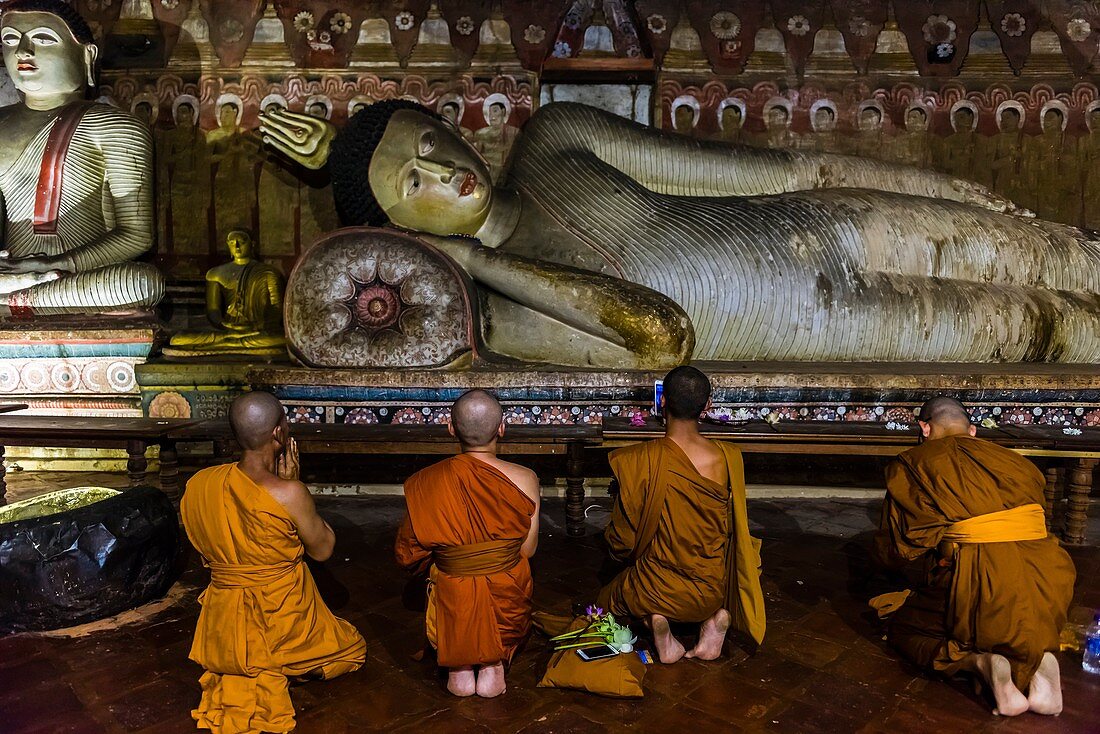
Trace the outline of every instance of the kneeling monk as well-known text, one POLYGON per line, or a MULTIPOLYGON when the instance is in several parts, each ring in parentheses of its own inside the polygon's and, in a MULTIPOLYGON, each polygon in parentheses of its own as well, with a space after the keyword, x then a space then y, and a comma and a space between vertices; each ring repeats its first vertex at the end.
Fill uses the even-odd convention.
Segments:
POLYGON ((686 656, 707 660, 719 658, 730 625, 760 643, 765 633, 765 616, 760 579, 759 542, 749 535, 743 465, 740 450, 729 444, 709 441, 699 434, 698 419, 709 406, 711 386, 706 375, 692 367, 677 367, 666 376, 661 406, 666 420, 666 437, 613 452, 609 458, 620 492, 604 535, 612 557, 630 565, 599 592, 597 603, 617 616, 639 617, 651 627, 661 663, 673 663, 685 655, 685 647, 670 633, 669 622, 701 623, 698 644, 686 656))
POLYGON ((269 393, 251 392, 233 402, 230 418, 234 434, 243 451, 240 462, 205 469, 190 479, 180 505, 186 533, 211 571, 211 583, 199 599, 202 605, 190 657, 204 668, 201 704, 192 714, 200 727, 230 734, 249 732, 287 732, 295 728, 294 711, 288 691, 288 677, 330 678, 358 669, 365 660, 365 641, 350 623, 334 617, 321 598, 302 555, 322 562, 331 556, 336 538, 330 526, 318 516, 308 489, 298 480, 297 449, 280 402, 269 393))
MULTIPOLYGON (((962 671, 977 673, 991 687, 1000 715, 1016 715, 1029 710, 1043 714, 1058 714, 1062 707, 1058 662, 1054 655, 1072 597, 1075 574, 1072 560, 1045 528, 1043 505, 1044 476, 1031 462, 1012 451, 977 438, 964 406, 952 398, 938 397, 926 402, 919 412, 923 444, 900 455, 887 469, 887 494, 874 550, 877 559, 894 568, 924 556, 929 562, 926 583, 908 597, 889 622, 888 641, 904 655, 926 669, 949 675, 962 671)), ((880 596, 871 602, 884 611, 880 596)))
POLYGON ((501 405, 487 393, 477 390, 465 393, 452 407, 450 429, 460 442, 462 453, 418 472, 406 481, 404 488, 408 511, 396 537, 395 552, 398 564, 417 573, 428 569, 430 582, 426 627, 429 640, 437 650, 439 665, 449 669, 448 690, 455 695, 493 697, 505 692, 504 667, 529 632, 533 585, 528 560, 536 551, 538 530, 539 488, 537 476, 530 470, 496 457, 497 439, 504 435, 501 405))

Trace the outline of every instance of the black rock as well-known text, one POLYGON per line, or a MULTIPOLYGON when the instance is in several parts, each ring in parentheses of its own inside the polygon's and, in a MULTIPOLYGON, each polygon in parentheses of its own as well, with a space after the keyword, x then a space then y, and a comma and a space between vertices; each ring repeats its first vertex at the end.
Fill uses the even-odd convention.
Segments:
POLYGON ((0 632, 50 630, 98 620, 163 596, 177 577, 176 563, 180 542, 177 514, 171 502, 160 490, 150 487, 137 487, 101 501, 56 514, 0 524, 0 632))

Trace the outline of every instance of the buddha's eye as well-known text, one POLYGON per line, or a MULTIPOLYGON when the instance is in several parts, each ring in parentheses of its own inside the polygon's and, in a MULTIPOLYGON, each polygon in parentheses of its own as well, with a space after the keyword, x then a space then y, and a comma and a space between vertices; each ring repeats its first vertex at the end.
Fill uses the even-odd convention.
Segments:
POLYGON ((21 34, 13 29, 5 29, 0 37, 0 39, 4 45, 13 47, 18 45, 21 38, 21 34))
POLYGON ((414 170, 410 172, 407 180, 406 189, 406 196, 410 196, 415 194, 419 191, 421 184, 420 176, 418 171, 414 170))
POLYGON ((30 36, 35 45, 42 46, 51 46, 61 42, 61 38, 51 29, 44 27, 40 27, 30 32, 30 36))
POLYGON ((423 155, 430 153, 435 147, 435 143, 434 134, 430 131, 425 133, 421 138, 420 145, 420 154, 423 155))

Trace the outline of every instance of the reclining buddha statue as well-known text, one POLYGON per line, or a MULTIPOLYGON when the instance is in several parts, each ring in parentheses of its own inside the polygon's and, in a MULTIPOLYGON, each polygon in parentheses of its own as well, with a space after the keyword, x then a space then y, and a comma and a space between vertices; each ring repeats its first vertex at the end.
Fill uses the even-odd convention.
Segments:
POLYGON ((1100 360, 1100 241, 1096 233, 1036 219, 978 184, 928 171, 843 155, 763 149, 695 140, 649 128, 587 106, 565 103, 548 104, 533 115, 512 152, 509 167, 494 186, 485 163, 448 123, 416 103, 395 99, 361 109, 339 133, 322 122, 281 110, 265 117, 261 129, 267 143, 303 165, 330 169, 338 211, 346 224, 391 225, 411 231, 462 267, 475 284, 481 303, 480 332, 491 352, 526 361, 609 368, 659 368, 694 360, 988 362, 1046 361, 1086 363, 1100 360))
POLYGON ((162 275, 151 264, 131 262, 153 246, 152 143, 149 130, 140 120, 111 106, 86 101, 98 52, 87 23, 62 0, 15 0, 4 5, 0 21, 0 41, 6 68, 21 96, 23 102, 0 108, 0 285, 0 316, 29 317, 40 315, 126 313, 151 309, 164 294, 162 275))

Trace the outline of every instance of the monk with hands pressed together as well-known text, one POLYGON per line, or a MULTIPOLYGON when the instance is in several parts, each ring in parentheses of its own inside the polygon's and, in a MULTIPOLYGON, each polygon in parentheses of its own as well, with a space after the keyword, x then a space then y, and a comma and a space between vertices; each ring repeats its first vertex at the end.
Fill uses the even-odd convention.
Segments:
POLYGON ((201 608, 190 657, 207 671, 201 676, 202 698, 193 715, 199 727, 229 734, 249 732, 288 732, 295 728, 294 711, 288 691, 288 679, 328 679, 358 669, 365 660, 365 641, 352 625, 332 614, 320 596, 303 556, 322 562, 332 556, 335 532, 318 514, 308 489, 298 478, 298 453, 281 403, 269 393, 251 392, 235 400, 230 410, 230 422, 243 454, 238 462, 204 469, 192 477, 180 505, 186 534, 212 572, 210 584, 200 597, 201 608))
POLYGON ((612 452, 609 462, 621 488, 604 536, 612 557, 628 566, 598 593, 597 604, 619 617, 641 619, 652 631, 660 662, 668 664, 685 657, 712 661, 720 656, 730 626, 760 644, 765 632, 765 615, 760 579, 759 542, 749 536, 743 465, 740 450, 729 444, 707 440, 699 433, 698 420, 710 405, 711 386, 707 377, 696 368, 678 367, 666 375, 661 405, 666 421, 665 437, 612 452), (698 643, 688 652, 671 631, 670 622, 700 624, 698 643))
POLYGON ((428 571, 430 584, 426 622, 427 637, 437 651, 439 665, 448 669, 447 689, 456 696, 496 697, 506 691, 505 667, 529 632, 533 585, 528 559, 535 553, 538 539, 539 482, 532 470, 497 458, 497 442, 504 434, 503 411, 496 399, 482 390, 473 390, 461 396, 452 409, 450 432, 460 441, 461 453, 418 472, 406 481, 404 491, 409 511, 398 531, 394 550, 399 564, 414 573, 428 571))

